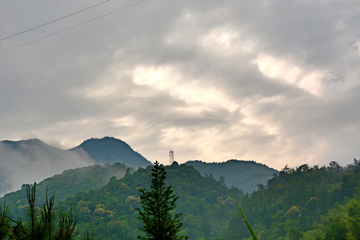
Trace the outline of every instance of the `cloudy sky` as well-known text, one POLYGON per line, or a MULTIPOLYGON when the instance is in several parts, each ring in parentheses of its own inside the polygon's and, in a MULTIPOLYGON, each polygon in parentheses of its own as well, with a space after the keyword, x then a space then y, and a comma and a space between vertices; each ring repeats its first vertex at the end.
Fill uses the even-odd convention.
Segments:
POLYGON ((151 161, 168 162, 168 150, 174 150, 177 162, 197 159, 209 162, 221 162, 230 159, 254 160, 281 170, 287 164, 292 167, 305 163, 325 165, 334 160, 345 166, 360 156, 360 3, 355 0, 241 1, 159 0, 136 1, 66 0, 57 1, 35 0, 19 1, 1 0, 0 5, 0 98, 0 140, 15 140, 37 138, 51 145, 65 149, 73 147, 92 137, 113 136, 123 140, 151 161), (10 38, 7 37, 95 5, 99 5, 66 18, 10 38), (47 36, 80 24, 82 25, 49 37, 47 36))

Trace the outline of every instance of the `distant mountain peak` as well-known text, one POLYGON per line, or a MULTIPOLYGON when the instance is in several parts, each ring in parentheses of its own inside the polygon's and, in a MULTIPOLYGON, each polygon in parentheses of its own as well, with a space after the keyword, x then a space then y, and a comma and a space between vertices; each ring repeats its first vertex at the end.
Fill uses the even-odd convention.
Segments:
POLYGON ((121 144, 130 148, 131 149, 132 149, 128 144, 120 139, 119 139, 112 137, 106 136, 102 138, 91 138, 84 141, 79 145, 81 146, 90 143, 95 143, 106 144, 121 144))
POLYGON ((4 144, 4 145, 13 149, 20 149, 25 147, 26 146, 30 146, 34 147, 35 146, 40 147, 38 146, 45 147, 49 147, 53 148, 53 147, 46 144, 40 140, 36 138, 33 139, 23 140, 16 141, 6 140, 1 141, 0 143, 4 144))
POLYGON ((100 164, 105 163, 111 164, 117 162, 119 162, 136 169, 139 167, 145 167, 152 164, 140 154, 132 149, 127 143, 119 139, 112 137, 107 136, 101 139, 97 138, 93 138, 86 140, 78 146, 70 150, 76 150, 81 148, 87 152, 95 161, 95 162, 100 164))

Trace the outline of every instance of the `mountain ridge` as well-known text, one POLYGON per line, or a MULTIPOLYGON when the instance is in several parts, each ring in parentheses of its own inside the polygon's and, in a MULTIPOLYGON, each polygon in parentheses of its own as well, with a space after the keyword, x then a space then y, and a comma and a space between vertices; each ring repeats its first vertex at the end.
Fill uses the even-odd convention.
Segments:
POLYGON ((6 140, 0 141, 0 196, 19 189, 23 183, 29 184, 42 181, 44 179, 60 173, 65 170, 79 168, 95 164, 111 164, 118 162, 135 169, 152 165, 149 161, 140 154, 132 149, 128 144, 121 140, 110 137, 105 137, 101 139, 88 139, 78 146, 74 148, 65 150, 47 144, 36 138, 16 141, 6 140))
POLYGON ((184 163, 187 165, 192 165, 199 171, 202 176, 210 175, 216 179, 218 179, 223 175, 225 182, 226 186, 230 188, 230 187, 234 186, 244 191, 244 193, 250 193, 258 188, 258 184, 266 185, 268 180, 273 177, 274 173, 279 173, 276 169, 271 168, 264 164, 258 163, 254 161, 250 160, 251 161, 231 159, 225 162, 216 163, 216 162, 209 163, 198 160, 191 160, 184 163))

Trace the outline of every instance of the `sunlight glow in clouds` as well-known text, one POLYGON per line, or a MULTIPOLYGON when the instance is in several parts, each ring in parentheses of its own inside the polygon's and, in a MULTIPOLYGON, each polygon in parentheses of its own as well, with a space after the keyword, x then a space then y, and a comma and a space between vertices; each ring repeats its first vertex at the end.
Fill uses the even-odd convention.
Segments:
POLYGON ((268 77, 276 80, 280 80, 288 84, 296 87, 301 88, 310 93, 316 96, 321 96, 323 92, 322 79, 325 79, 326 73, 322 71, 315 70, 309 73, 305 72, 305 70, 300 67, 295 65, 288 61, 270 56, 266 55, 260 55, 253 63, 258 65, 259 69, 261 73, 268 77))
POLYGON ((176 69, 171 67, 166 66, 158 68, 152 67, 144 67, 140 66, 135 69, 133 77, 134 83, 140 85, 146 85, 158 90, 165 91, 170 95, 178 98, 190 104, 201 104, 205 110, 214 106, 219 106, 226 109, 231 112, 237 110, 238 105, 232 101, 219 90, 211 86, 202 84, 200 81, 187 79, 183 79, 176 69))
POLYGON ((111 123, 112 122, 114 126, 134 126, 138 125, 135 118, 131 116, 123 116, 125 117, 115 118, 111 119, 111 123))
POLYGON ((224 56, 231 55, 242 53, 247 53, 252 52, 255 46, 255 43, 249 40, 241 38, 241 33, 228 27, 218 27, 220 28, 215 28, 210 31, 206 34, 200 37, 197 42, 201 46, 207 51, 214 52, 215 54, 226 55, 224 56))
POLYGON ((192 129, 178 128, 173 127, 164 129, 163 128, 161 142, 165 146, 169 146, 169 143, 171 143, 175 146, 180 146, 189 148, 193 149, 197 154, 192 157, 198 159, 206 159, 213 162, 217 162, 218 156, 215 157, 212 152, 215 152, 220 155, 224 159, 231 159, 236 153, 237 149, 224 151, 226 148, 224 142, 225 138, 220 134, 223 130, 223 129, 217 127, 205 128, 200 128, 192 129))
MULTIPOLYGON (((360 43, 359 39, 360 7, 356 0, 342 1, 231 1, 183 1, 148 1, 98 21, 4 53, 0 58, 1 72, 0 102, 0 126, 2 139, 19 140, 30 136, 51 140, 67 147, 74 147, 88 138, 110 136, 122 139, 150 160, 168 163, 168 149, 174 149, 182 162, 196 158, 206 161, 225 161, 230 158, 251 159, 279 169, 288 164, 293 167, 304 163, 324 165, 333 160, 344 165, 359 157, 360 115, 358 109, 360 98, 360 43)), ((74 4, 68 4, 64 1, 49 2, 34 0, 16 4, 12 1, 0 1, 0 9, 7 9, 1 16, 0 33, 5 36, 12 31, 38 25, 40 21, 63 15, 89 3, 84 0, 73 0, 74 4)), ((59 22, 51 28, 41 28, 10 41, 1 41, 1 49, 12 48, 16 42, 21 43, 67 27, 67 23, 59 22)), ((110 1, 102 7, 83 12, 79 18, 89 19, 122 7, 123 1, 110 1)))

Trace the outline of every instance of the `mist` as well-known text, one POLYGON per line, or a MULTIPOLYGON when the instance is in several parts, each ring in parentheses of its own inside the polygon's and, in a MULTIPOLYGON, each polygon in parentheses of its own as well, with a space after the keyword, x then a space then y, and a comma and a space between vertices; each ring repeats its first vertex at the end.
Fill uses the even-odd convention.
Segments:
POLYGON ((0 197, 7 193, 20 189, 23 184, 29 184, 42 181, 44 179, 60 173, 67 169, 82 167, 94 164, 94 160, 89 157, 87 153, 82 150, 75 151, 63 150, 49 146, 36 139, 21 141, 16 142, 8 141, 0 142, 0 197))

